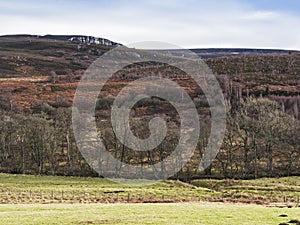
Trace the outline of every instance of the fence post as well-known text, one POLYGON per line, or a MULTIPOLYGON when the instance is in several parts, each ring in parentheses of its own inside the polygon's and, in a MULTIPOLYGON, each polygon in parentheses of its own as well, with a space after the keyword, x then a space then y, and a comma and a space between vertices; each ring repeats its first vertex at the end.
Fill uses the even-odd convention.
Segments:
POLYGON ((127 200, 128 203, 130 200, 130 193, 128 193, 127 200))

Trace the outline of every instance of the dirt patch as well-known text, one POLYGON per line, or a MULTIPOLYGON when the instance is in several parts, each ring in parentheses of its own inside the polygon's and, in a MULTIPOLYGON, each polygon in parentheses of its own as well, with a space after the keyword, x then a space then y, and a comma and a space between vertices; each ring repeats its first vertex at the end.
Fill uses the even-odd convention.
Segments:
POLYGON ((121 220, 108 220, 104 219, 102 220, 95 220, 91 221, 93 220, 83 221, 79 222, 78 224, 82 225, 93 224, 112 224, 121 222, 121 220))

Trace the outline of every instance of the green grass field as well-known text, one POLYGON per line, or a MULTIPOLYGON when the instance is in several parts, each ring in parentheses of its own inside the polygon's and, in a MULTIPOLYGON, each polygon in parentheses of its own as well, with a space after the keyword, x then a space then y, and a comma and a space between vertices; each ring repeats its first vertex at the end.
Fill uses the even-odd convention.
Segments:
POLYGON ((156 204, 149 204, 58 204, 44 205, 40 204, 20 205, 0 205, 0 224, 6 225, 21 224, 23 225, 28 224, 122 224, 187 224, 220 225, 250 224, 253 225, 275 225, 281 223, 286 223, 292 220, 300 219, 300 210, 296 208, 270 208, 263 206, 239 204, 211 203, 178 203, 164 204, 160 203, 156 204), (287 217, 280 217, 280 215, 287 215, 287 217))
POLYGON ((206 201, 215 202, 217 201, 264 204, 275 203, 286 205, 298 206, 300 195, 300 177, 278 178, 266 178, 255 180, 244 181, 240 180, 195 180, 190 184, 178 181, 167 181, 145 186, 139 185, 133 182, 131 185, 122 185, 105 179, 97 178, 85 178, 50 176, 14 175, 4 174, 0 174, 0 203, 26 204, 35 203, 104 203, 129 202, 134 203, 139 202, 143 203, 172 202, 189 202, 206 201))
POLYGON ((83 178, 0 174, 0 213, 0 224, 48 224, 184 224, 226 225, 245 224, 258 224, 269 225, 283 224, 293 220, 300 220, 299 198, 300 194, 300 177, 294 177, 275 179, 262 179, 245 181, 231 180, 197 180, 189 184, 178 181, 167 181, 145 186, 138 185, 136 180, 129 185, 122 185, 102 178, 83 178), (242 202, 251 204, 241 204, 242 202), (286 217, 279 216, 286 215, 286 217))

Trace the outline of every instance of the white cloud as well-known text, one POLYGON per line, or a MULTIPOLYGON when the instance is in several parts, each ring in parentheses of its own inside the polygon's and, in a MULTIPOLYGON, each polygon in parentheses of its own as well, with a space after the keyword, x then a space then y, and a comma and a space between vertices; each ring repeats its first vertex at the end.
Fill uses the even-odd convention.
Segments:
POLYGON ((255 11, 253 12, 252 12, 241 17, 241 19, 254 20, 270 20, 275 19, 281 16, 276 12, 272 11, 255 11))

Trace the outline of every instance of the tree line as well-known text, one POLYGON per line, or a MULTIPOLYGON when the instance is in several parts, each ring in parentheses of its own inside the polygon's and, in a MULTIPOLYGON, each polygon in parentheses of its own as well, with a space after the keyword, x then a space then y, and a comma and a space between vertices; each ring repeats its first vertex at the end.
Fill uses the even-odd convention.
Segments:
MULTIPOLYGON (((180 157, 174 163, 174 167, 184 167, 173 178, 185 180, 204 177, 246 179, 264 177, 299 175, 300 163, 300 141, 297 137, 300 133, 299 120, 284 112, 284 107, 280 104, 267 98, 249 98, 232 101, 227 101, 227 128, 222 147, 212 165, 204 171, 198 171, 198 165, 207 143, 210 132, 209 120, 202 124, 197 148, 191 161, 185 166, 181 164, 180 157)), ((71 108, 59 107, 44 112, 28 113, 14 112, 10 110, 2 110, 0 117, 0 171, 8 173, 60 175, 85 176, 98 176, 86 162, 77 148, 72 129, 71 108)), ((118 141, 108 121, 102 122, 102 139, 107 148, 115 157, 127 162, 150 165, 167 157, 174 149, 178 141, 180 125, 176 116, 170 115, 164 118, 169 122, 167 139, 152 152, 137 153, 129 149, 118 141)), ((147 118, 134 118, 131 124, 131 128, 136 136, 143 138, 147 137, 147 118)), ((161 173, 166 169, 162 168, 151 168, 161 173)), ((117 177, 122 167, 113 170, 117 177)), ((155 106, 159 105, 158 100, 154 98, 155 106)), ((98 166, 100 167, 102 162, 98 161, 98 166)), ((144 171, 136 171, 142 173, 144 171)))

